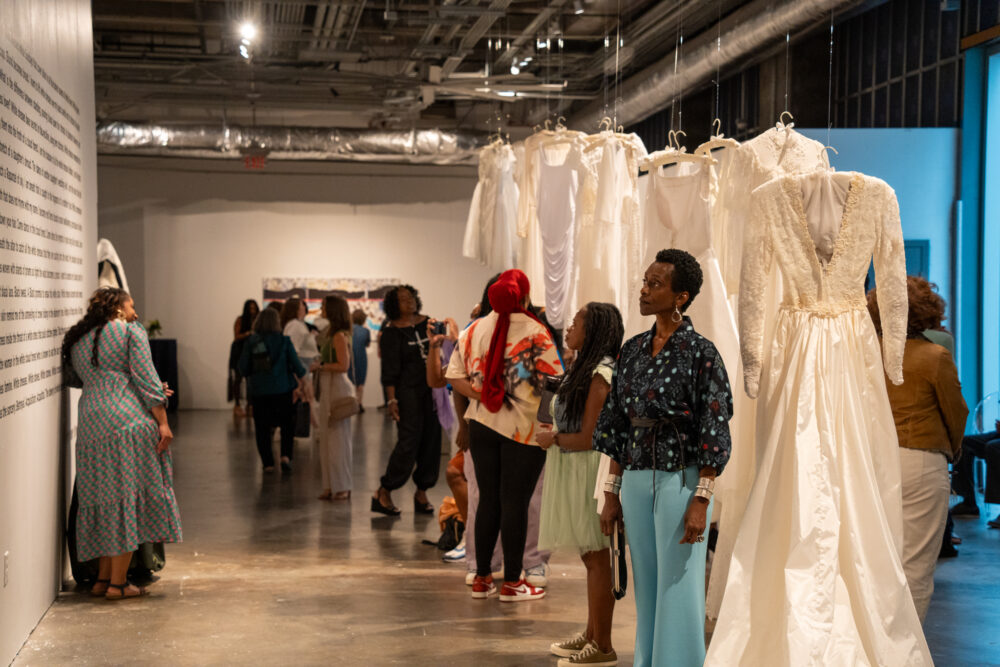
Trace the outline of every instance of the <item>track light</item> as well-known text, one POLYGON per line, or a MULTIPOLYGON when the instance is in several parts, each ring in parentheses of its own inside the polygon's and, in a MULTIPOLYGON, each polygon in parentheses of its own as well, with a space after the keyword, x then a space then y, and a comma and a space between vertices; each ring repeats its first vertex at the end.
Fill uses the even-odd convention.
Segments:
POLYGON ((516 64, 512 64, 510 68, 510 73, 515 76, 520 74, 520 69, 516 64))
POLYGON ((254 24, 249 22, 244 22, 240 27, 240 34, 243 39, 247 41, 253 41, 257 34, 257 29, 254 24))
POLYGON ((249 52, 246 45, 241 45, 239 48, 240 55, 245 59, 249 59, 249 52))
POLYGON ((574 0, 573 4, 574 10, 574 14, 580 15, 584 13, 584 9, 583 5, 582 0, 574 0))

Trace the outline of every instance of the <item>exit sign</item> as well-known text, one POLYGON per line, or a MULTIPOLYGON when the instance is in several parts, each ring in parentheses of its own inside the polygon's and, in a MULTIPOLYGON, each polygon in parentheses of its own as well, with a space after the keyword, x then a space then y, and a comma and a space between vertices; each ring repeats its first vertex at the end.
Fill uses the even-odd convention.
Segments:
POLYGON ((244 157, 244 165, 246 169, 257 170, 264 169, 267 164, 267 160, 266 156, 251 156, 249 155, 244 157))

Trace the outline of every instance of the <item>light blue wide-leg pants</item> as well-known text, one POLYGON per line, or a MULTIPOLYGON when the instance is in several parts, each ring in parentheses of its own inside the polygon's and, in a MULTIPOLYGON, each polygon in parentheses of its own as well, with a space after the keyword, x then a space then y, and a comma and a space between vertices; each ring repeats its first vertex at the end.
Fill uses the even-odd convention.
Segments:
MULTIPOLYGON (((706 541, 694 545, 678 544, 684 533, 684 516, 697 485, 699 475, 697 467, 689 467, 685 471, 671 472, 656 471, 654 497, 654 471, 624 471, 620 496, 632 566, 637 615, 634 667, 701 667, 705 658, 704 624, 705 608, 705 579, 708 526, 705 531, 706 541)), ((711 505, 706 515, 711 518, 711 505)))

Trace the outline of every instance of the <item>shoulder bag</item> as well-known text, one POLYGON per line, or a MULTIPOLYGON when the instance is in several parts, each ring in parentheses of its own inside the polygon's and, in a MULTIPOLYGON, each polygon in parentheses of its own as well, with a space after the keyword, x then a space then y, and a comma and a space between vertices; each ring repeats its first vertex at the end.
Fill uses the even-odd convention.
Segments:
MULTIPOLYGON (((351 417, 360 413, 360 406, 353 391, 350 391, 347 395, 331 398, 328 419, 328 425, 332 426, 337 422, 351 417)), ((350 339, 348 339, 347 344, 348 353, 350 360, 350 368, 354 365, 353 351, 350 339)), ((333 347, 332 337, 330 344, 333 347)), ((346 380, 346 372, 344 375, 346 380)))

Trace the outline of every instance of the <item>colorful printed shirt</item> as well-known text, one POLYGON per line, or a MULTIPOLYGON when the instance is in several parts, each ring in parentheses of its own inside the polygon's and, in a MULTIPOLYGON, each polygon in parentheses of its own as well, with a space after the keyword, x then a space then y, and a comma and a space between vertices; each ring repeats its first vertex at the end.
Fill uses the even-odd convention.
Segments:
POLYGON ((732 395, 722 358, 712 343, 695 332, 688 317, 683 321, 656 356, 652 356, 652 345, 655 328, 629 339, 623 347, 614 370, 611 389, 594 432, 593 449, 605 453, 627 470, 645 470, 678 471, 690 466, 713 467, 720 474, 729 458, 731 443, 728 422, 732 415, 732 395))
MULTIPOLYGON (((496 413, 491 412, 478 401, 471 401, 465 416, 466 420, 474 420, 504 436, 523 444, 536 445, 534 438, 539 426, 537 415, 545 375, 561 375, 563 370, 555 345, 547 329, 533 318, 521 313, 512 313, 510 320, 504 362, 504 377, 505 395, 503 407, 496 413)), ((446 371, 446 379, 467 378, 476 390, 482 390, 486 359, 498 317, 495 312, 473 322, 461 335, 446 371)))

